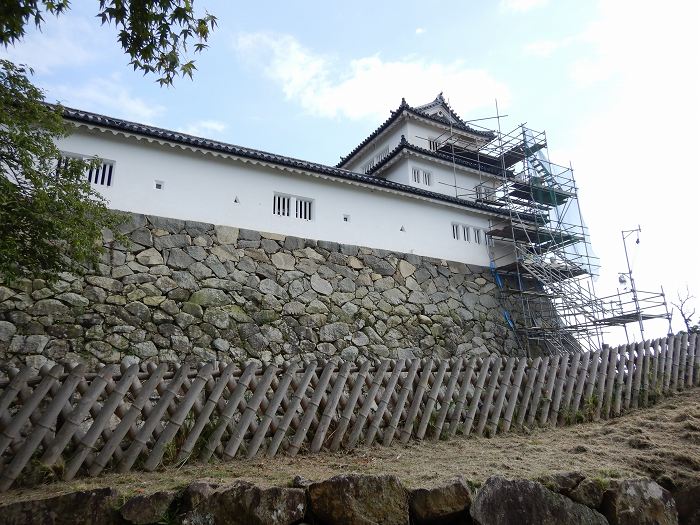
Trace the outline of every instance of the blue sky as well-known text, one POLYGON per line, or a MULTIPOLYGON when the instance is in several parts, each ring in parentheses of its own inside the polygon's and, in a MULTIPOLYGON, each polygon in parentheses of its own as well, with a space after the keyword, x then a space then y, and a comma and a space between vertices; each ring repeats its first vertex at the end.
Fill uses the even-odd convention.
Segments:
MULTIPOLYGON (((207 50, 198 58, 194 80, 178 79, 174 87, 160 89, 153 79, 132 71, 117 45, 114 30, 102 27, 94 17, 97 2, 82 0, 60 19, 49 18, 41 34, 33 30, 24 41, 0 54, 34 67, 36 83, 46 90, 47 98, 80 108, 332 165, 380 124, 405 96, 411 106, 429 102, 440 90, 464 119, 494 116, 497 98, 505 129, 526 121, 531 128, 547 130, 552 161, 573 165, 581 192, 583 210, 604 269, 597 286, 601 292, 614 290, 618 272, 626 270, 619 230, 642 226, 641 243, 631 247, 638 288, 657 289, 662 284, 672 297, 687 286, 700 297, 698 221, 698 169, 694 156, 700 150, 699 5, 693 1, 562 0, 442 1, 330 2, 310 1, 251 3, 197 0, 195 10, 213 12, 220 21, 207 50)), ((661 336, 664 327, 652 327, 661 336)))

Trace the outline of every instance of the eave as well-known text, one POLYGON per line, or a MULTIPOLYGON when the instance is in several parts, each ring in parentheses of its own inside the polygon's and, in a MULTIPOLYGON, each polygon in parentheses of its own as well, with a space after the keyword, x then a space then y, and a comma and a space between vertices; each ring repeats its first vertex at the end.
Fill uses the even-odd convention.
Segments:
POLYGON ((66 120, 78 126, 147 141, 227 158, 289 172, 314 176, 328 180, 342 182, 375 190, 380 190, 399 195, 430 201, 497 217, 508 218, 507 213, 494 207, 422 189, 372 176, 302 160, 193 136, 164 129, 79 110, 63 107, 63 115, 66 120))
MULTIPOLYGON (((376 175, 382 172, 392 163, 392 159, 403 152, 411 152, 416 155, 447 166, 456 166, 467 171, 497 180, 502 180, 502 170, 485 163, 473 161, 455 156, 422 148, 411 144, 402 136, 401 143, 380 162, 374 165, 368 174, 376 175)), ((506 172, 506 176, 512 175, 510 172, 506 172)))
POLYGON ((347 156, 343 157, 336 167, 341 168, 347 164, 364 150, 366 146, 389 130, 398 119, 403 116, 409 116, 417 119, 432 125, 439 125, 444 131, 456 130, 482 137, 488 140, 492 140, 495 136, 492 132, 477 130, 465 124, 459 119, 461 123, 450 123, 423 113, 407 104, 403 99, 401 104, 397 110, 391 112, 391 116, 366 138, 351 151, 347 156))

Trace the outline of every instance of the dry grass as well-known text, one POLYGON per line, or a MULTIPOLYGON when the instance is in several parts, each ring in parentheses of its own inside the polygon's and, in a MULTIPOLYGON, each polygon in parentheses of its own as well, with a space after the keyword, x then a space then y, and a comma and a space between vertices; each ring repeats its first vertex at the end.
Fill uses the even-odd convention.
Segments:
POLYGON ((648 476, 657 479, 666 476, 681 484, 691 478, 700 479, 700 389, 693 389, 662 401, 652 408, 638 410, 616 419, 561 428, 516 432, 491 438, 457 438, 447 441, 414 442, 407 446, 361 448, 349 453, 326 453, 269 459, 237 460, 233 462, 188 466, 151 473, 112 474, 96 478, 80 479, 69 483, 57 482, 29 489, 16 489, 0 495, 0 503, 52 496, 73 491, 106 486, 114 487, 125 494, 146 493, 183 486, 195 479, 207 478, 219 482, 229 482, 235 479, 249 480, 260 485, 288 485, 296 474, 311 480, 322 480, 340 473, 396 474, 408 487, 435 485, 459 475, 479 484, 494 473, 512 477, 535 478, 546 473, 576 470, 593 477, 648 476))

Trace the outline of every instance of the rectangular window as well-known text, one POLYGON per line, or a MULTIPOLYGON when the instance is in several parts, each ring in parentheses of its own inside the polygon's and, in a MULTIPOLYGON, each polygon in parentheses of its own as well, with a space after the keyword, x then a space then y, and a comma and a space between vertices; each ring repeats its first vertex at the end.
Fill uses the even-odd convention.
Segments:
POLYGON ((466 242, 471 242, 471 232, 472 228, 471 227, 466 225, 462 225, 463 239, 466 242))
POLYGON ((412 171, 412 178, 414 183, 418 183, 418 185, 421 181, 421 170, 417 168, 413 168, 412 171))
POLYGON ((275 194, 273 197, 273 214, 281 216, 290 216, 290 196, 275 194))
POLYGON ((303 220, 309 221, 313 220, 313 199, 275 193, 273 196, 273 215, 285 217, 292 217, 303 220))
POLYGON ((95 168, 90 168, 88 171, 88 179, 93 185, 106 186, 111 186, 113 177, 114 163, 106 161, 103 161, 103 163, 95 168))
POLYGON ((375 163, 378 164, 388 156, 390 152, 390 148, 386 146, 375 158, 375 163))
POLYGON ((428 140, 429 144, 429 149, 433 151, 437 151, 439 148, 439 141, 436 139, 430 139, 428 140))
POLYGON ((71 158, 75 157, 65 156, 62 155, 62 156, 58 158, 56 168, 56 176, 58 177, 60 176, 62 171, 68 168, 69 163, 71 158))
POLYGON ((467 224, 457 223, 452 223, 452 235, 454 240, 462 240, 465 242, 493 246, 493 243, 491 239, 482 228, 473 227, 467 224))
POLYGON ((496 190, 492 187, 481 184, 475 187, 475 195, 477 200, 493 201, 496 200, 496 190))
POLYGON ((424 170, 416 167, 412 167, 412 182, 416 184, 428 186, 432 185, 432 174, 430 171, 424 170))
MULTIPOLYGON (((101 163, 94 167, 89 168, 86 172, 87 178, 91 185, 100 186, 111 187, 113 182, 115 169, 115 162, 101 159, 101 163)), ((61 171, 68 168, 71 159, 82 160, 94 160, 89 157, 76 154, 61 152, 61 157, 57 160, 56 175, 59 176, 61 171)))
POLYGON ((164 189, 164 182, 159 180, 155 180, 154 183, 154 187, 156 190, 160 190, 164 189))
POLYGON ((310 221, 312 218, 312 201, 307 199, 297 198, 295 199, 296 209, 296 218, 310 221))

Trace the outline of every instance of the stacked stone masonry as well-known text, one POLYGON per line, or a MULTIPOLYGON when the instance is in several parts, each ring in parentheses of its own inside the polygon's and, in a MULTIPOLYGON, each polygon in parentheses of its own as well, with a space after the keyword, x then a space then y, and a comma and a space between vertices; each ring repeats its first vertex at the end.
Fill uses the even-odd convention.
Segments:
POLYGON ((296 475, 290 487, 261 487, 242 480, 220 484, 210 480, 195 480, 179 490, 168 490, 125 497, 112 487, 61 494, 52 498, 19 501, 0 506, 0 525, 23 525, 27 523, 102 525, 125 524, 143 525, 169 523, 184 525, 204 524, 215 525, 458 525, 517 525, 526 524, 549 525, 572 524, 599 525, 661 525, 696 524, 700 515, 692 506, 700 488, 696 482, 672 493, 649 478, 620 480, 604 478, 585 478, 577 472, 554 473, 546 484, 524 479, 509 480, 499 476, 491 477, 479 487, 461 477, 435 487, 409 489, 394 475, 341 474, 326 480, 313 482, 296 475), (597 489, 595 497, 581 499, 574 488, 589 479, 597 489), (562 481, 569 486, 558 485, 555 481, 562 481))
POLYGON ((131 215, 119 230, 131 241, 127 247, 116 242, 111 231, 103 232, 106 250, 98 267, 82 276, 63 273, 55 283, 26 280, 0 288, 0 357, 5 365, 23 362, 36 367, 59 360, 81 360, 93 364, 136 360, 167 361, 220 359, 242 362, 256 359, 264 363, 341 357, 347 360, 362 358, 444 357, 491 352, 513 355, 520 353, 514 335, 504 322, 495 284, 487 268, 405 254, 153 216, 131 215))

